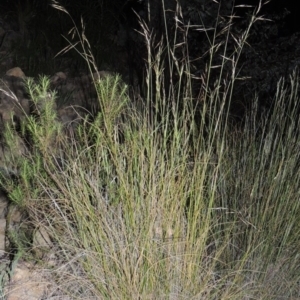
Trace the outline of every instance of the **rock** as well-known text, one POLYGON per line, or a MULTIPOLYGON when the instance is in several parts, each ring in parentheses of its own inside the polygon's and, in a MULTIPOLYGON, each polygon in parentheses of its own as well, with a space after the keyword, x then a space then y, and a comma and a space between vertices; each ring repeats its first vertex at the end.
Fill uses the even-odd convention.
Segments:
POLYGON ((5 218, 7 213, 8 201, 7 197, 5 196, 3 192, 0 191, 0 219, 5 218))
POLYGON ((34 253, 37 258, 42 259, 46 253, 47 255, 48 253, 53 246, 52 242, 48 233, 45 227, 39 227, 35 232, 33 236, 33 245, 32 243, 34 253))
POLYGON ((20 120, 24 118, 25 114, 29 114, 30 109, 29 105, 29 101, 27 97, 27 93, 25 89, 23 79, 15 76, 5 75, 0 83, 0 115, 1 123, 9 123, 13 121, 13 119, 20 120))
POLYGON ((5 254, 6 244, 6 219, 0 219, 0 258, 5 254))
POLYGON ((14 228, 20 224, 24 216, 24 214, 16 205, 12 205, 12 203, 9 207, 9 211, 7 215, 7 218, 9 230, 13 230, 14 228))
POLYGON ((0 257, 2 257, 5 252, 6 246, 6 238, 5 233, 6 235, 6 229, 7 223, 6 219, 8 208, 8 200, 4 194, 0 191, 0 257))
POLYGON ((36 273, 38 272, 33 269, 34 265, 28 263, 23 262, 18 264, 13 272, 10 284, 9 285, 7 293, 6 291, 7 296, 6 300, 36 300, 43 299, 43 295, 44 295, 48 285, 47 281, 42 280, 41 274, 36 273))
POLYGON ((16 67, 15 68, 9 69, 6 73, 7 76, 12 76, 21 78, 25 78, 26 77, 24 73, 21 69, 22 68, 16 67))
POLYGON ((58 72, 50 78, 50 81, 52 85, 56 85, 62 82, 67 79, 67 75, 65 73, 61 72, 58 72))

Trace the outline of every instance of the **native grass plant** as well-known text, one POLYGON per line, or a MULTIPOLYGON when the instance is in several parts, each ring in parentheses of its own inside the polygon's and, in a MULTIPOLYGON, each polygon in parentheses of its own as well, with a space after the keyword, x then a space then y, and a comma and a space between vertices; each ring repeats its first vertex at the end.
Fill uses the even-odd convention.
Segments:
MULTIPOLYGON (((299 297, 299 189, 300 185, 298 172, 300 131, 297 125, 299 81, 297 74, 293 74, 288 83, 280 81, 272 110, 264 115, 259 115, 257 98, 253 102, 252 108, 239 128, 231 123, 228 115, 238 58, 252 23, 241 40, 237 41, 235 56, 231 56, 223 46, 223 61, 218 81, 211 87, 208 73, 201 98, 201 115, 192 98, 190 64, 186 56, 180 58, 177 44, 164 50, 163 42, 154 51, 151 42, 152 37, 146 23, 142 23, 142 32, 148 45, 147 91, 144 109, 132 103, 127 94, 127 88, 118 77, 108 77, 96 82, 101 110, 96 116, 83 118, 81 124, 71 132, 61 126, 54 108, 55 94, 48 90, 48 79, 42 77, 38 84, 26 82, 35 108, 34 116, 28 116, 19 132, 8 126, 5 135, 7 146, 20 139, 26 141, 26 150, 14 157, 16 176, 1 176, 1 185, 8 193, 12 202, 26 210, 28 215, 27 226, 46 230, 52 241, 50 252, 55 253, 55 262, 48 266, 45 260, 42 269, 50 269, 62 292, 70 295, 72 299, 295 299, 299 297), (165 88, 163 55, 165 51, 171 75, 176 68, 179 80, 165 88), (229 60, 232 64, 232 75, 226 82, 222 76, 222 68, 229 60)), ((217 55, 215 51, 221 45, 212 45, 211 56, 217 55)), ((230 19, 225 31, 225 41, 230 32, 230 19)), ((184 27, 178 21, 176 30, 181 31, 184 27)), ((215 67, 208 64, 208 72, 215 67)))

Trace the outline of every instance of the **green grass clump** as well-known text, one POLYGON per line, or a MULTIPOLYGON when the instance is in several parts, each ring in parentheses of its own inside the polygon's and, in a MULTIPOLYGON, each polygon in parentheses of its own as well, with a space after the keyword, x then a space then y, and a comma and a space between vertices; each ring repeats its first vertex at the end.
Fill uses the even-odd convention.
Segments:
MULTIPOLYGON (((34 116, 28 116, 19 133, 8 127, 5 135, 8 146, 18 137, 26 141, 27 148, 21 156, 15 155, 14 169, 18 170, 14 178, 2 175, 0 184, 8 193, 12 202, 26 210, 30 226, 46 228, 53 244, 56 262, 53 272, 62 291, 71 295, 73 299, 294 299, 299 297, 299 199, 300 179, 298 170, 300 133, 297 123, 299 107, 297 99, 299 77, 295 71, 289 83, 279 82, 273 107, 268 114, 259 115, 257 98, 253 103, 252 109, 240 126, 234 125, 228 118, 238 59, 233 61, 231 78, 224 82, 221 68, 220 77, 211 90, 209 73, 200 106, 195 105, 192 95, 190 65, 188 61, 175 56, 175 51, 169 46, 166 51, 161 44, 154 56, 147 24, 142 24, 149 52, 146 83, 147 89, 145 103, 134 103, 129 99, 127 87, 118 76, 109 76, 95 83, 98 93, 101 110, 96 116, 83 118, 80 125, 71 132, 61 126, 54 108, 55 94, 48 92, 47 78, 41 78, 39 83, 27 82, 28 88, 37 112, 34 116), (162 55, 163 50, 170 54, 168 66, 179 74, 177 85, 173 81, 166 94, 164 86, 162 55)), ((254 19, 237 45, 235 55, 239 57, 254 19)), ((224 66, 231 56, 226 47, 213 45, 211 55, 217 55, 214 49, 223 49, 224 66)), ((214 67, 208 63, 208 71, 214 67)))

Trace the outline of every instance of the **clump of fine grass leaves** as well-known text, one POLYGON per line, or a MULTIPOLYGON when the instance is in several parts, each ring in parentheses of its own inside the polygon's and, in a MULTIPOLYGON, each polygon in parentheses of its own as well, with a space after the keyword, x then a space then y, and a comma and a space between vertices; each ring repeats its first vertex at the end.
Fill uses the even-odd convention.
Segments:
MULTIPOLYGON (((238 62, 232 59, 232 77, 223 82, 221 68, 219 81, 212 87, 206 80, 199 114, 193 103, 189 62, 176 56, 178 45, 169 48, 169 67, 176 69, 180 79, 177 87, 174 82, 166 94, 163 86, 162 43, 153 56, 151 36, 145 23, 141 23, 149 52, 147 80, 148 90, 145 106, 153 110, 136 108, 128 98, 127 89, 119 77, 108 77, 95 83, 98 92, 101 110, 93 119, 85 118, 77 128, 67 132, 57 119, 53 104, 56 95, 49 92, 46 77, 37 86, 29 81, 28 88, 38 111, 35 116, 29 116, 18 134, 10 126, 5 133, 8 145, 17 137, 27 140, 28 150, 15 161, 18 176, 12 180, 7 176, 2 176, 1 184, 7 191, 12 201, 27 210, 29 223, 45 228, 51 238, 58 265, 53 270, 62 291, 71 295, 73 299, 92 298, 105 299, 291 299, 299 297, 299 179, 299 130, 297 123, 299 110, 297 98, 299 78, 295 72, 288 83, 279 82, 273 108, 268 114, 259 115, 257 98, 253 103, 252 109, 238 129, 229 122, 228 111, 238 62)), ((226 48, 214 45, 210 55, 217 55, 214 49, 222 49, 225 65, 229 58, 226 48)), ((244 38, 237 43, 237 58, 243 46, 252 23, 250 23, 244 38)))

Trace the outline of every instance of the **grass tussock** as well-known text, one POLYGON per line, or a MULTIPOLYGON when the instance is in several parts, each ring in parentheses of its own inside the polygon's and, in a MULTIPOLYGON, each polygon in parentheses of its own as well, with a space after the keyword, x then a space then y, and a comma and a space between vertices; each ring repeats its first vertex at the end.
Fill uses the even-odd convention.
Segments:
MULTIPOLYGON (((26 142, 26 148, 21 156, 16 154, 13 161, 17 174, 12 177, 2 174, 1 185, 7 192, 12 202, 26 210, 28 215, 27 226, 45 228, 51 239, 56 263, 52 271, 62 291, 71 295, 73 299, 296 299, 299 295, 299 201, 300 179, 298 171, 300 131, 297 125, 298 113, 298 74, 294 73, 288 82, 280 81, 272 110, 264 115, 258 113, 258 99, 253 100, 251 111, 238 128, 229 119, 229 108, 235 81, 238 59, 252 25, 259 18, 255 14, 242 38, 236 41, 235 53, 228 53, 225 42, 229 39, 232 23, 230 17, 223 33, 225 43, 213 45, 199 105, 193 97, 191 67, 187 57, 179 58, 178 49, 185 44, 164 48, 163 41, 155 51, 151 45, 151 35, 145 22, 140 24, 148 47, 147 88, 143 104, 130 101, 126 86, 118 76, 110 76, 96 83, 101 110, 94 118, 83 118, 80 125, 71 132, 63 128, 57 118, 54 103, 56 95, 48 91, 47 78, 41 78, 39 83, 28 82, 28 88, 37 112, 34 116, 29 116, 18 133, 8 126, 5 137, 7 145, 20 138, 26 142), (216 83, 211 84, 210 70, 214 69, 212 62, 217 49, 222 51, 222 62, 216 83), (168 60, 169 74, 177 73, 179 77, 166 89, 162 57, 168 60), (229 62, 231 66, 231 74, 225 81, 222 71, 229 62)), ((28 247, 28 241, 22 244, 14 232, 19 248, 28 247)), ((182 29, 178 20, 176 30, 182 29)), ((213 38, 219 35, 216 28, 213 38)))

